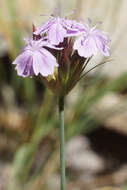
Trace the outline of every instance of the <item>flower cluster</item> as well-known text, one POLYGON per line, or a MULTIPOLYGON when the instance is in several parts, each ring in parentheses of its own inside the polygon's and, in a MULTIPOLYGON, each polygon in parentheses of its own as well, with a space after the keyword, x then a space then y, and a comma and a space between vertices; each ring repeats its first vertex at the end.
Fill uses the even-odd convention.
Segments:
POLYGON ((58 15, 57 16, 51 15, 48 21, 41 26, 37 28, 33 27, 33 35, 32 39, 26 40, 26 45, 21 53, 15 60, 12 64, 15 64, 18 75, 24 77, 31 76, 41 76, 43 81, 54 93, 61 94, 67 94, 75 85, 79 81, 84 70, 91 57, 95 55, 99 52, 105 56, 109 56, 109 46, 108 48, 109 39, 107 35, 103 32, 102 32, 97 29, 97 25, 93 27, 87 24, 73 20, 65 18, 63 18, 58 15))

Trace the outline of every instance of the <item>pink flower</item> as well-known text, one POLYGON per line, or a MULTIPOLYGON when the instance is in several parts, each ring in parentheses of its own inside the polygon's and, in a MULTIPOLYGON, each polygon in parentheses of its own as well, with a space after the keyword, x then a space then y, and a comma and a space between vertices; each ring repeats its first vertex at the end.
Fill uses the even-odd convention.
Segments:
POLYGON ((78 51, 78 54, 83 57, 87 58, 88 57, 92 57, 90 56, 95 55, 99 52, 100 52, 104 55, 107 56, 111 55, 109 53, 109 48, 107 44, 110 41, 108 37, 105 33, 101 32, 100 31, 96 29, 96 26, 91 28, 88 26, 87 26, 85 31, 81 34, 83 35, 79 37, 75 42, 73 48, 78 51))
POLYGON ((74 20, 64 19, 63 22, 63 24, 67 31, 67 35, 66 33, 67 37, 71 36, 70 37, 79 35, 85 32, 86 32, 87 28, 86 27, 82 22, 78 22, 74 20))
POLYGON ((17 57, 13 63, 14 64, 16 65, 16 69, 19 76, 25 77, 30 76, 41 74, 42 76, 47 77, 48 75, 52 75, 54 72, 55 67, 58 67, 58 65, 56 61, 56 58, 44 47, 47 47, 56 49, 58 49, 51 45, 47 42, 41 39, 37 40, 32 40, 32 39, 27 41, 27 44, 24 49, 22 53, 17 57))
MULTIPOLYGON (((18 75, 24 77, 36 75, 42 75, 42 80, 46 86, 52 90, 55 94, 60 95, 64 95, 68 94, 70 90, 74 87, 81 78, 85 76, 89 72, 83 73, 87 65, 91 61, 91 56, 95 55, 99 52, 106 56, 109 56, 109 51, 108 42, 110 42, 108 36, 104 33, 95 28, 98 26, 91 27, 86 24, 65 18, 61 18, 57 13, 56 17, 52 15, 50 18, 50 20, 37 29, 33 25, 33 39, 27 40, 26 45, 23 50, 21 54, 16 58, 13 64, 15 64, 18 75), (80 36, 75 40, 76 36, 80 36), (52 75, 50 78, 47 76, 52 75), (55 70, 55 67, 59 68, 55 70), (56 50, 63 50, 59 51, 56 50)), ((91 21, 89 18, 89 24, 91 21)))
POLYGON ((69 20, 69 19, 62 18, 58 16, 57 17, 51 16, 51 19, 40 27, 38 27, 36 31, 33 33, 36 35, 40 35, 46 33, 47 33, 47 38, 51 44, 57 45, 65 40, 63 39, 70 36, 73 36, 81 34, 81 32, 83 32, 85 27, 84 26, 84 25, 73 20, 69 20))

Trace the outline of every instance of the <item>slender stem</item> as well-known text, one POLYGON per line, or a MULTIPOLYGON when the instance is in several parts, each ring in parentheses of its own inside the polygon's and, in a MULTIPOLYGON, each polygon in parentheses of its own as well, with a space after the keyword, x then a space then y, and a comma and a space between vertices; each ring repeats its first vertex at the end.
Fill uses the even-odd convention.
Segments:
POLYGON ((59 113, 60 129, 60 160, 61 176, 61 190, 65 190, 65 163, 64 148, 64 97, 59 97, 59 113))

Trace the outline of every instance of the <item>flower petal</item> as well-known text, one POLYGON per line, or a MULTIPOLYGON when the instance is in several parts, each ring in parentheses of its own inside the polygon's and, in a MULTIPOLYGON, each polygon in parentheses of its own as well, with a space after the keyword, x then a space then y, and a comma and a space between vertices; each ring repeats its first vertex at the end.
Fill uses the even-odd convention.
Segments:
POLYGON ((66 35, 66 30, 62 27, 60 23, 58 22, 59 23, 54 23, 50 28, 48 34, 48 38, 51 43, 55 45, 58 45, 61 41, 62 43, 66 35))
POLYGON ((42 26, 37 28, 37 29, 34 33, 35 35, 39 35, 47 32, 53 23, 54 23, 55 19, 53 18, 51 19, 47 22, 42 25, 42 26))
POLYGON ((17 72, 19 76, 23 76, 24 78, 24 73, 23 75, 26 66, 27 64, 27 62, 29 58, 28 54, 25 52, 23 53, 17 57, 13 63, 11 64, 16 64, 17 65, 16 68, 17 72))
POLYGON ((90 37, 85 39, 85 42, 83 38, 84 37, 81 37, 75 41, 74 46, 73 48, 77 50, 79 55, 86 58, 89 57, 93 56, 91 55, 96 55, 98 50, 96 46, 96 44, 93 38, 90 37))
POLYGON ((33 69, 35 73, 35 75, 38 75, 39 73, 43 76, 46 77, 49 75, 53 74, 54 72, 55 65, 56 66, 58 66, 58 63, 57 65, 56 60, 54 56, 45 49, 43 47, 38 53, 34 54, 33 59, 33 69))

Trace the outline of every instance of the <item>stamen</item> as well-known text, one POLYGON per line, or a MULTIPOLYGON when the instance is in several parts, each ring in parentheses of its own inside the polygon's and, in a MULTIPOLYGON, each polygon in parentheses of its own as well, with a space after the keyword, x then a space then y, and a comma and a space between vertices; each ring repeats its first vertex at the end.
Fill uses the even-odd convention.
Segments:
POLYGON ((54 12, 53 16, 54 14, 57 18, 60 14, 60 12, 58 8, 54 8, 53 14, 54 12))
POLYGON ((51 15, 47 14, 42 14, 39 16, 46 16, 51 18, 56 17, 58 17, 60 15, 60 11, 56 8, 54 8, 53 13, 51 15))
POLYGON ((88 16, 88 22, 90 26, 92 23, 92 18, 91 20, 88 16))
POLYGON ((55 17, 51 14, 51 15, 46 14, 42 14, 39 16, 46 16, 50 18, 51 18, 55 17))
POLYGON ((68 12, 65 16, 65 18, 71 16, 71 15, 76 13, 76 9, 75 9, 69 13, 68 12))
POLYGON ((92 30, 93 30, 97 27, 103 23, 100 21, 98 22, 97 23, 93 28, 92 26, 92 30))

